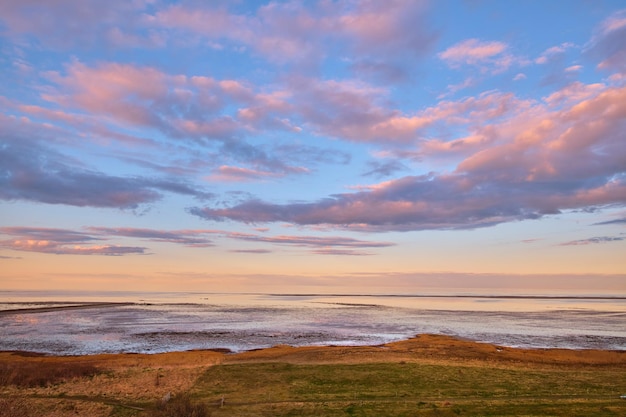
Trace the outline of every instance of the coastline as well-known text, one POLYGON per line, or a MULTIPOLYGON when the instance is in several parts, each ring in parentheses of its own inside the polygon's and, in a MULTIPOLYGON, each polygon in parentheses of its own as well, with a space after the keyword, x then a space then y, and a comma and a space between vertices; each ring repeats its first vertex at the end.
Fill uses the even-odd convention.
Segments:
POLYGON ((390 361, 431 361, 435 360, 452 361, 488 361, 486 362, 592 366, 621 365, 626 366, 626 350, 578 349, 556 348, 525 348, 504 346, 452 336, 433 334, 420 334, 411 338, 379 345, 323 345, 301 346, 279 345, 266 348, 257 348, 239 352, 232 352, 225 348, 188 350, 153 353, 139 353, 129 352, 76 355, 59 355, 27 351, 0 351, 0 362, 9 358, 21 361, 55 361, 71 363, 75 361, 123 363, 127 360, 157 363, 161 361, 183 364, 187 361, 197 362, 195 358, 202 359, 210 357, 220 363, 233 363, 275 361, 291 363, 332 363, 390 361))

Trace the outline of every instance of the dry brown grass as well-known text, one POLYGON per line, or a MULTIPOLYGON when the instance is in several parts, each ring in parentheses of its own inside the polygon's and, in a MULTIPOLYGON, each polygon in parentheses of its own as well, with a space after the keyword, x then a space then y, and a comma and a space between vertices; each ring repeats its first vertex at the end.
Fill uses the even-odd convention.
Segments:
POLYGON ((160 401, 157 404, 156 408, 149 413, 150 417, 209 417, 210 413, 208 407, 204 403, 193 400, 187 393, 175 396, 173 399, 164 403, 160 401))
POLYGON ((91 377, 99 373, 99 369, 90 363, 74 363, 69 368, 66 364, 60 363, 42 361, 32 362, 23 361, 21 362, 8 362, 0 363, 0 386, 13 385, 20 387, 43 387, 56 384, 62 381, 75 378, 91 377))

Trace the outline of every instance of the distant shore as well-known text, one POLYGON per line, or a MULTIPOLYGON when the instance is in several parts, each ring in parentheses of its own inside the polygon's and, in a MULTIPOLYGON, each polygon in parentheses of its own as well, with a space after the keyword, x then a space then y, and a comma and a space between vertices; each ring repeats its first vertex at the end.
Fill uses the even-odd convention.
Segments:
POLYGON ((32 314, 50 312, 68 310, 73 310, 97 308, 115 307, 133 305, 137 303, 127 302, 90 302, 88 303, 66 303, 72 305, 51 306, 47 305, 46 307, 35 307, 0 310, 0 316, 3 316, 17 314, 32 314))

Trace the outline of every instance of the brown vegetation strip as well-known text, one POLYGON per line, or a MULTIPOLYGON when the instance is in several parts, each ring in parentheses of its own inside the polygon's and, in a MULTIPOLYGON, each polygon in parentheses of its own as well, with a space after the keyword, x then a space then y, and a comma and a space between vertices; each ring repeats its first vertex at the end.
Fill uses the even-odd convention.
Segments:
POLYGON ((0 352, 0 365, 8 363, 54 363, 74 366, 86 364, 101 368, 123 368, 129 366, 171 367, 192 367, 220 363, 248 363, 279 362, 300 364, 354 363, 395 362, 407 361, 414 362, 482 362, 510 364, 564 365, 583 366, 626 366, 626 351, 622 350, 564 349, 531 349, 507 347, 470 341, 448 336, 423 334, 407 340, 376 346, 316 346, 294 347, 281 345, 270 348, 231 354, 213 350, 201 350, 152 354, 106 354, 79 356, 54 356, 31 354, 24 352, 0 352))
POLYGON ((16 314, 30 314, 50 312, 57 311, 82 309, 101 308, 123 306, 133 305, 136 303, 126 302, 96 302, 92 303, 83 303, 76 305, 54 306, 40 307, 17 309, 0 310, 0 316, 16 314))

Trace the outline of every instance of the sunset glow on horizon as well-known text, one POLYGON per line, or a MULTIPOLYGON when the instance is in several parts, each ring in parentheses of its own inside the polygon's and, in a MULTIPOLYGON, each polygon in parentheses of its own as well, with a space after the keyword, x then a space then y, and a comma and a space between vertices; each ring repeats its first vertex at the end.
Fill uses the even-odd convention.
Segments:
POLYGON ((0 109, 0 290, 40 290, 373 293, 424 293, 450 290, 498 293, 547 293, 626 294, 626 3, 615 0, 584 1, 396 0, 239 1, 95 0, 24 1, 0 1, 1 68, 0 109))

